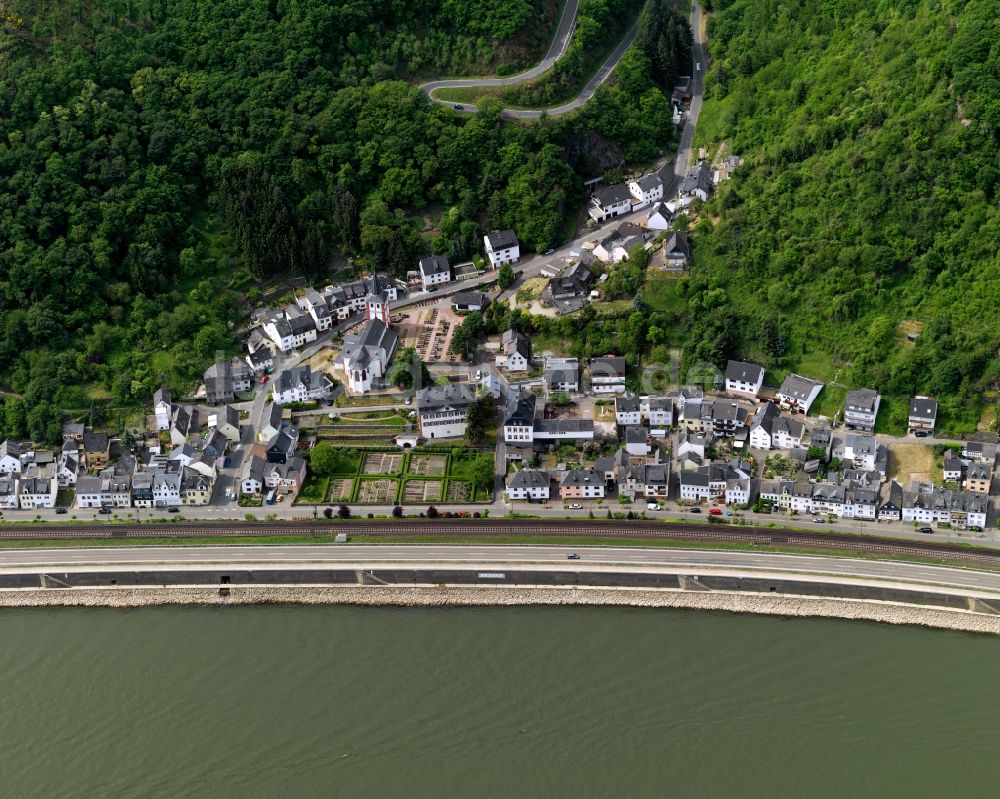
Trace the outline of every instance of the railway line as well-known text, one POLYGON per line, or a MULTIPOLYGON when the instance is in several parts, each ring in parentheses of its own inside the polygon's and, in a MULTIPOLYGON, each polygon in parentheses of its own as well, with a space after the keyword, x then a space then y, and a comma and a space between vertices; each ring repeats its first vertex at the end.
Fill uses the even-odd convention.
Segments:
POLYGON ((789 529, 732 528, 720 525, 668 523, 646 520, 622 521, 527 520, 472 519, 466 520, 427 520, 413 519, 341 522, 318 519, 310 520, 259 522, 185 522, 166 524, 66 525, 57 526, 17 525, 0 529, 0 540, 17 541, 42 540, 97 540, 120 541, 151 539, 270 538, 286 536, 315 536, 319 539, 338 534, 396 541, 414 537, 480 539, 487 544, 491 539, 509 536, 606 540, 669 541, 748 544, 761 547, 798 548, 910 558, 930 558, 971 565, 1000 566, 1000 551, 976 546, 966 547, 948 543, 914 542, 876 536, 813 532, 789 529))

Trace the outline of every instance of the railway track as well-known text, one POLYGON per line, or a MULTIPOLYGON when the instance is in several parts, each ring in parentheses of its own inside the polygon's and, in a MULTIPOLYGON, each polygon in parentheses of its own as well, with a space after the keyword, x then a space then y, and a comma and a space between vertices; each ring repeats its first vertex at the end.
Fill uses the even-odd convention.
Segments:
POLYGON ((405 519, 393 521, 332 522, 324 520, 212 523, 185 522, 172 524, 72 525, 53 527, 23 525, 0 528, 0 540, 140 540, 146 538, 170 538, 181 539, 241 537, 252 538, 313 535, 326 537, 339 532, 352 536, 362 535, 389 540, 418 536, 482 538, 485 544, 495 537, 515 535, 582 539, 667 540, 713 543, 741 543, 764 547, 773 546, 875 554, 900 557, 934 558, 972 565, 1000 566, 1000 550, 943 543, 906 542, 877 536, 815 533, 788 529, 731 528, 720 526, 668 523, 646 520, 604 522, 563 520, 432 520, 405 519))

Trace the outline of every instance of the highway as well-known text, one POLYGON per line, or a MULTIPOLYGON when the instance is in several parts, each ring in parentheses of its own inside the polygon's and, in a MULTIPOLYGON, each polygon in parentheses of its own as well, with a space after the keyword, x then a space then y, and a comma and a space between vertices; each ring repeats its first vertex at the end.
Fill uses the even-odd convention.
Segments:
POLYGON ((632 570, 706 574, 745 574, 749 576, 802 576, 836 582, 872 581, 885 583, 957 588, 968 591, 1000 592, 1000 573, 896 561, 873 561, 827 556, 748 552, 622 548, 579 548, 548 546, 426 545, 305 545, 301 546, 240 546, 6 550, 0 552, 0 572, 36 571, 61 572, 127 568, 131 570, 193 569, 198 568, 313 567, 361 569, 376 568, 444 568, 544 570, 558 569, 583 573, 614 570, 632 570), (579 560, 568 560, 570 552, 579 556, 579 560))
MULTIPOLYGON (((419 86, 432 101, 465 113, 475 113, 478 109, 475 104, 443 100, 435 96, 436 90, 448 88, 483 88, 516 86, 538 77, 549 71, 570 44, 575 27, 579 0, 567 0, 554 39, 545 57, 534 67, 517 75, 500 78, 469 78, 434 80, 419 86)), ((520 119, 539 119, 542 115, 555 116, 566 114, 583 106, 614 71, 635 37, 638 27, 637 20, 597 71, 588 81, 574 99, 562 105, 545 109, 503 108, 502 115, 507 118, 520 119)))

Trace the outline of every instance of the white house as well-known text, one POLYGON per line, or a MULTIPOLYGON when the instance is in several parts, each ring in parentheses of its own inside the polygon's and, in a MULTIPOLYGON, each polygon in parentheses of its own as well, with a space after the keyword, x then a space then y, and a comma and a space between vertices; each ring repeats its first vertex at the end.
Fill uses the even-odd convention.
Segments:
POLYGON ((601 223, 608 219, 631 211, 633 198, 632 194, 627 186, 623 184, 617 184, 599 189, 592 194, 588 213, 595 222, 601 223))
POLYGON ((845 399, 844 416, 844 422, 847 429, 858 430, 871 433, 874 429, 875 422, 881 399, 880 395, 876 391, 868 389, 859 389, 848 392, 845 399))
POLYGON ((293 303, 285 310, 276 312, 267 319, 262 326, 265 332, 282 352, 288 352, 316 340, 317 336, 317 330, 311 316, 304 313, 293 303))
POLYGON ((90 508, 99 508, 112 505, 112 500, 109 481, 99 476, 84 475, 78 479, 75 497, 76 507, 83 509, 90 508))
POLYGON ((517 446, 531 446, 534 440, 534 420, 536 404, 535 396, 528 392, 522 392, 518 395, 511 398, 505 409, 502 429, 503 439, 506 444, 517 446))
POLYGON ((20 509, 54 508, 58 489, 56 476, 47 477, 23 478, 17 481, 20 509))
POLYGON ((649 455, 651 449, 648 429, 640 425, 634 425, 625 428, 624 433, 624 446, 629 455, 643 457, 649 455))
POLYGON ((520 256, 519 242, 514 231, 508 229, 487 234, 484 239, 486 254, 493 268, 498 268, 505 263, 513 263, 519 260, 520 256))
POLYGON ((497 356, 497 368, 504 368, 510 372, 520 372, 528 370, 532 356, 532 349, 530 341, 525 335, 511 329, 504 332, 501 338, 501 354, 497 356))
POLYGON ((0 445, 0 476, 7 477, 20 474, 21 470, 21 452, 20 445, 16 442, 9 440, 5 440, 0 445))
POLYGON ((322 295, 313 288, 309 288, 301 297, 297 298, 297 304, 310 315, 317 330, 321 332, 331 329, 333 325, 333 318, 326 300, 322 295))
POLYGON ((240 483, 240 493, 244 495, 257 495, 261 494, 263 487, 264 471, 267 464, 266 460, 256 455, 251 455, 242 464, 239 477, 240 483))
POLYGON ((662 200, 664 195, 663 182, 657 173, 652 173, 627 182, 628 188, 634 200, 633 208, 643 208, 655 202, 662 200))
POLYGON ((13 509, 17 509, 19 505, 17 486, 17 480, 13 478, 0 478, 0 510, 13 509))
POLYGON ((643 397, 641 405, 641 413, 648 421, 652 435, 662 436, 673 427, 674 403, 672 397, 643 397))
POLYGON ((463 437, 466 433, 468 409, 476 400, 472 389, 468 384, 460 383, 441 386, 432 386, 417 391, 416 400, 420 433, 427 439, 442 439, 463 437))
POLYGON ((669 230, 673 219, 674 215, 666 203, 658 202, 648 213, 645 220, 645 226, 648 230, 661 231, 669 230))
POLYGON ((624 238, 615 231, 597 243, 593 250, 593 256, 604 263, 619 263, 629 258, 629 252, 636 247, 643 246, 644 242, 640 236, 629 236, 624 238))
POLYGON ((795 374, 789 374, 784 380, 776 395, 777 404, 783 409, 808 414, 809 409, 823 388, 824 384, 795 374))
POLYGON ((314 373, 308 363, 306 365, 285 369, 272 384, 272 398, 275 403, 286 404, 293 402, 305 402, 324 399, 329 395, 332 385, 324 373, 314 373))
POLYGON ((760 410, 756 415, 750 429, 748 438, 750 447, 767 450, 774 448, 785 449, 792 449, 800 447, 805 428, 803 423, 787 416, 782 416, 775 405, 769 401, 760 410))
POLYGON ((345 335, 341 360, 349 388, 355 393, 364 393, 371 390, 373 381, 384 376, 398 345, 398 336, 380 319, 373 319, 367 322, 360 334, 345 335))
POLYGON ((179 506, 181 499, 182 467, 177 463, 157 469, 154 473, 152 483, 153 507, 166 507, 179 506))
POLYGON ((419 269, 421 277, 422 287, 426 291, 435 286, 451 282, 451 270, 447 256, 434 255, 421 258, 419 262, 419 269))
POLYGON ((559 358, 551 357, 546 359, 544 367, 544 378, 549 391, 574 392, 579 392, 579 362, 577 358, 559 358))
POLYGON ((681 181, 678 191, 678 198, 698 199, 705 202, 714 191, 714 183, 711 167, 705 161, 700 161, 690 169, 685 178, 681 181))
POLYGON ((153 394, 153 404, 156 426, 157 430, 164 431, 170 429, 172 412, 171 396, 168 390, 161 387, 153 394))
POLYGON ((751 363, 730 360, 727 365, 725 376, 725 391, 732 395, 756 399, 763 384, 765 370, 762 366, 751 363))
POLYGON ((987 495, 966 491, 954 491, 931 486, 920 491, 903 491, 902 521, 907 522, 930 523, 947 523, 959 528, 977 527, 984 528, 990 500, 987 495))
POLYGON ((550 496, 550 475, 544 471, 528 469, 522 469, 508 478, 506 485, 506 492, 510 500, 548 500, 550 496))
POLYGON ((620 396, 615 398, 615 408, 616 422, 619 427, 625 427, 637 425, 641 424, 641 402, 639 398, 634 396, 620 396))

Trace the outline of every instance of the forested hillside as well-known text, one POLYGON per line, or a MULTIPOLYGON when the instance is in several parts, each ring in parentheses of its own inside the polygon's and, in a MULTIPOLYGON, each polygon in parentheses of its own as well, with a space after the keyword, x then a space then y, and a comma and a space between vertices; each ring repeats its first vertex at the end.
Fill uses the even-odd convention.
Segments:
POLYGON ((429 250, 464 259, 478 249, 483 227, 514 227, 527 247, 544 250, 562 238, 568 212, 578 206, 582 184, 573 167, 587 173, 592 141, 634 160, 650 158, 673 140, 668 103, 650 77, 650 62, 638 54, 584 113, 568 121, 521 126, 500 123, 499 109, 489 104, 472 120, 430 104, 414 84, 419 76, 504 68, 529 62, 545 50, 561 5, 530 0, 413 0, 372 3, 353 0, 16 0, 4 3, 0 47, 0 330, 0 387, 9 392, 1 419, 6 436, 56 437, 59 409, 86 409, 93 398, 144 402, 160 380, 184 389, 218 349, 234 345, 229 324, 245 314, 233 302, 236 291, 271 273, 318 274, 334 252, 361 256, 366 266, 402 272, 429 250))
POLYGON ((738 352, 775 366, 774 376, 793 368, 842 383, 865 384, 902 397, 921 390, 943 397, 950 416, 975 420, 981 390, 994 388, 1000 377, 1000 257, 1000 213, 997 202, 1000 154, 1000 4, 994 0, 804 0, 716 0, 708 31, 713 63, 698 139, 714 147, 725 140, 746 162, 709 205, 694 241, 694 262, 687 309, 674 316, 679 329, 690 325, 688 356, 722 362, 738 352))

